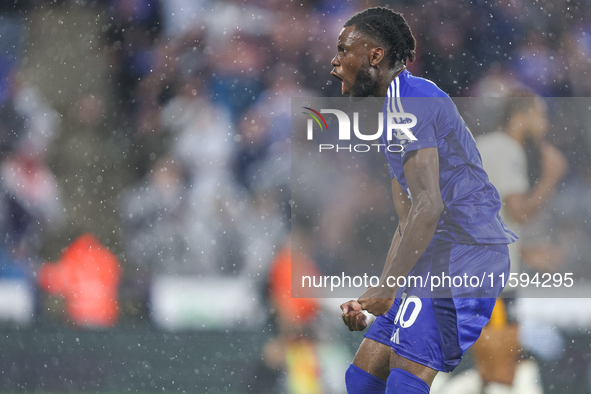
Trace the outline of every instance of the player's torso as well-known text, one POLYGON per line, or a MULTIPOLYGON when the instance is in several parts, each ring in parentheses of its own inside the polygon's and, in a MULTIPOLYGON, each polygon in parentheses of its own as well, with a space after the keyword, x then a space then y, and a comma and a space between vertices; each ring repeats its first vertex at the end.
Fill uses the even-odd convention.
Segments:
POLYGON ((434 238, 461 243, 512 243, 517 237, 508 230, 498 215, 501 204, 498 194, 490 182, 484 169, 474 139, 451 99, 431 82, 414 76, 404 70, 391 84, 383 109, 385 123, 388 116, 394 116, 396 123, 417 124, 409 129, 416 140, 412 140, 408 134, 395 129, 391 134, 392 139, 388 142, 388 133, 382 133, 380 144, 395 145, 394 149, 384 150, 391 176, 396 179, 411 198, 404 172, 404 164, 411 151, 427 148, 437 148, 439 160, 440 190, 445 207, 434 238))

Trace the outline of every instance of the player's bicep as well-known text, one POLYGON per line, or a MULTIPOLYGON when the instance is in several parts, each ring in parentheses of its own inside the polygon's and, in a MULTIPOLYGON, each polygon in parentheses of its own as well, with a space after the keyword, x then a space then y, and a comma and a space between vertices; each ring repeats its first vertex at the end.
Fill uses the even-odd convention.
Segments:
POLYGON ((528 196, 524 193, 516 193, 508 196, 503 199, 503 204, 505 207, 505 211, 508 216, 514 221, 522 225, 527 219, 526 212, 527 214, 527 202, 528 196))
POLYGON ((405 176, 413 201, 413 205, 420 202, 425 208, 438 217, 443 209, 443 203, 439 183, 439 158, 437 148, 432 147, 418 150, 413 152, 409 152, 404 164, 404 170, 405 176))
POLYGON ((392 191, 394 206, 397 214, 399 218, 399 223, 402 229, 407 220, 411 204, 411 201, 406 193, 396 178, 392 178, 391 185, 392 183, 392 191))

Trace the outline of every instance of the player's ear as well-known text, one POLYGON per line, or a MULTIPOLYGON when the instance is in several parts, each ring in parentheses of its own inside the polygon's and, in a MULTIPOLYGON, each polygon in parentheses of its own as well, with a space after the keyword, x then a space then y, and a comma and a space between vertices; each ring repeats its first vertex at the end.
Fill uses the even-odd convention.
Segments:
POLYGON ((383 60, 384 56, 384 49, 381 47, 376 47, 371 50, 369 54, 369 61, 370 65, 375 67, 376 66, 383 60))

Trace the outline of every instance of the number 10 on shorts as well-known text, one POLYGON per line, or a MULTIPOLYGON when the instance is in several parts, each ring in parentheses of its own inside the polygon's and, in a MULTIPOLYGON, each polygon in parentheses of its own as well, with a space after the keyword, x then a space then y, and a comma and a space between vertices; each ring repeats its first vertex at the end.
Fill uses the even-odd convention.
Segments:
POLYGON ((406 293, 404 293, 401 298, 401 302, 396 315, 394 322, 395 326, 400 319, 400 327, 405 328, 412 326, 416 320, 420 311, 422 307, 422 303, 421 299, 416 296, 411 296, 406 299, 406 293), (406 313, 408 308, 411 303, 414 307, 408 318, 409 319, 405 319, 406 313))

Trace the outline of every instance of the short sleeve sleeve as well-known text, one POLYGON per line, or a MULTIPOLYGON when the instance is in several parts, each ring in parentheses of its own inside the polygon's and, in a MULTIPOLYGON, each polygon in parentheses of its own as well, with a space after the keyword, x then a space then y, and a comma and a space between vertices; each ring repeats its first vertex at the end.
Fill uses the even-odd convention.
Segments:
POLYGON ((436 117, 432 109, 431 100, 438 100, 439 98, 414 97, 412 98, 391 98, 392 104, 389 109, 391 110, 388 115, 392 119, 387 123, 388 128, 395 124, 401 126, 394 128, 392 132, 394 142, 403 146, 405 152, 423 149, 437 146, 436 132, 437 128, 436 117))

